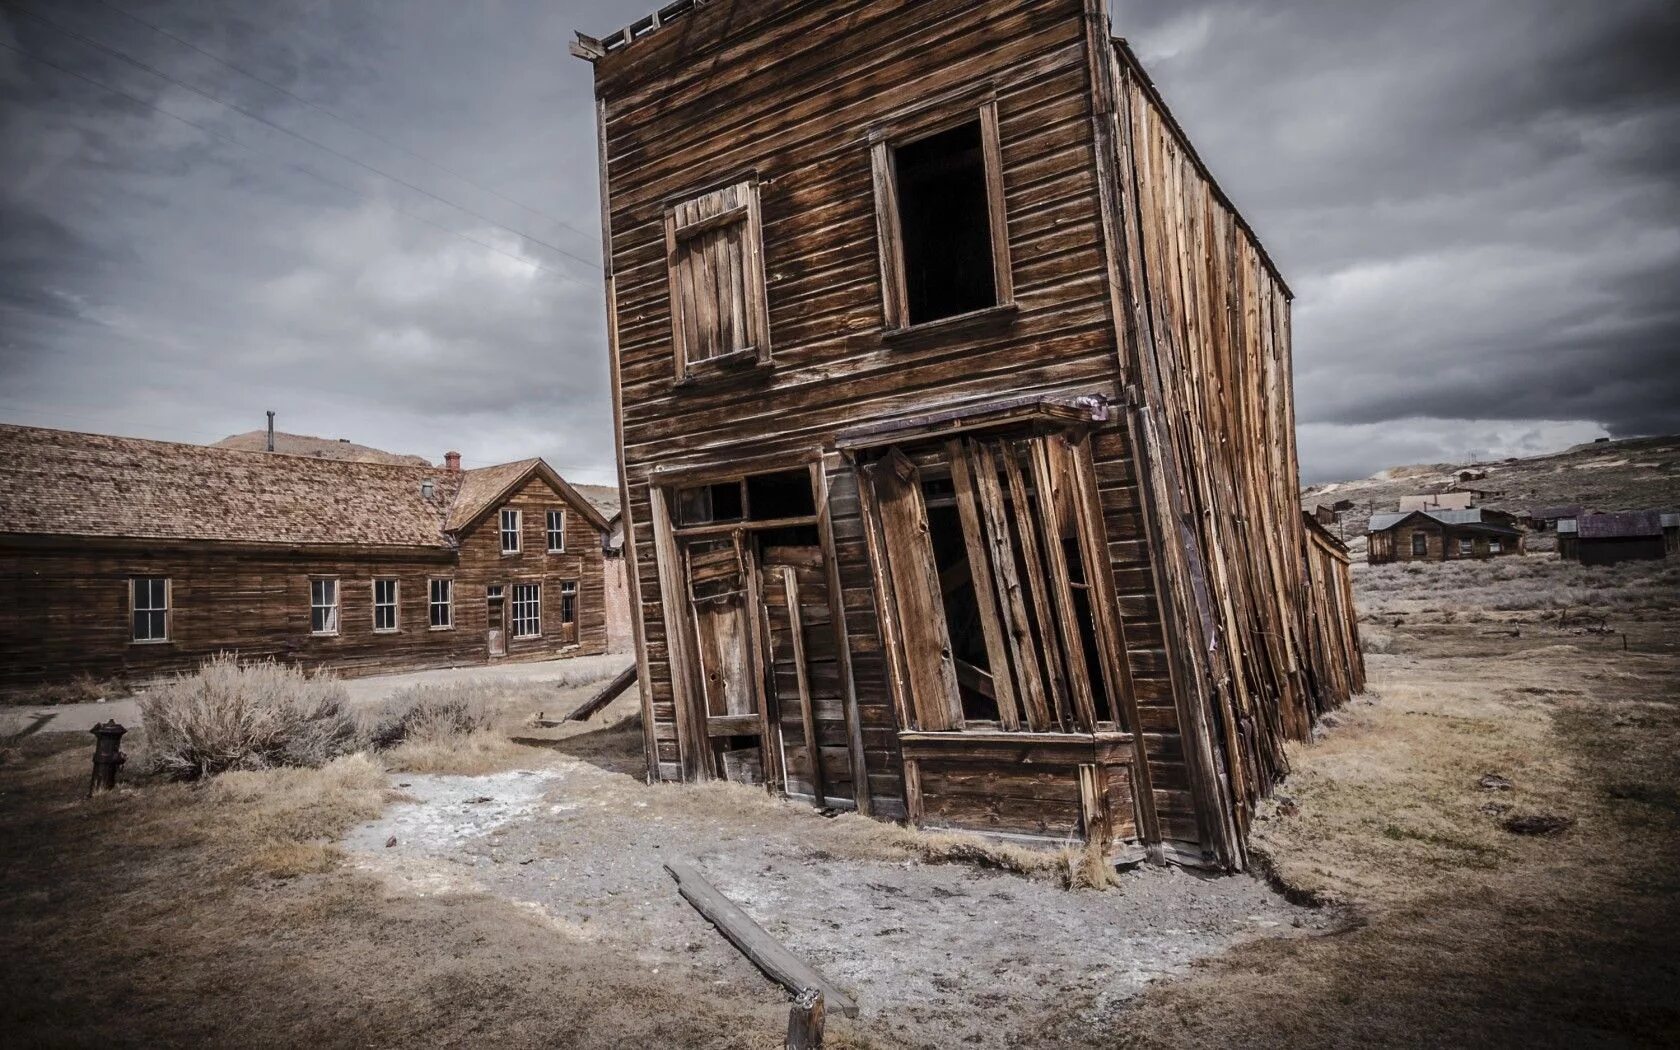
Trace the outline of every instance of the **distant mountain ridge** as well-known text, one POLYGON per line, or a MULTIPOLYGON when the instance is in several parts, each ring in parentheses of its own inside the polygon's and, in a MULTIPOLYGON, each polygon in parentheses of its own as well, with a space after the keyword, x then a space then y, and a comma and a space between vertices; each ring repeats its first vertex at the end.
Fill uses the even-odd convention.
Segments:
MULTIPOLYGON (((430 466, 433 462, 421 456, 400 454, 350 442, 345 439, 332 439, 278 432, 274 436, 276 453, 344 461, 420 466, 430 466)), ((209 447, 259 452, 267 450, 267 431, 261 429, 228 436, 214 443, 209 447)))
POLYGON ((1392 467, 1364 479, 1317 484, 1301 491, 1301 504, 1306 510, 1348 499, 1353 505, 1331 529, 1361 549, 1370 514, 1396 510, 1402 495, 1447 492, 1455 488, 1474 489, 1487 494, 1476 499, 1476 505, 1516 512, 1555 506, 1577 505, 1599 511, 1655 509, 1669 511, 1680 510, 1680 434, 1589 443, 1547 455, 1490 462, 1444 463, 1392 467), (1460 481, 1460 473, 1486 476, 1460 481))

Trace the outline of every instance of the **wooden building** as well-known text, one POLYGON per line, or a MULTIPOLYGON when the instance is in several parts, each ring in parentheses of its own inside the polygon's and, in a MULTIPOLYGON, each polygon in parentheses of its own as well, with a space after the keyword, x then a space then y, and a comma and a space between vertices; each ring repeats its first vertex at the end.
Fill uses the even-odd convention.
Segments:
POLYGON ((1680 534, 1680 516, 1649 510, 1606 513, 1587 513, 1575 519, 1559 520, 1559 556, 1567 560, 1575 560, 1587 565, 1609 565, 1626 561, 1663 559, 1673 553, 1680 534))
POLYGON ((351 674, 602 651, 605 644, 601 542, 608 522, 540 458, 463 471, 452 452, 445 467, 343 461, 0 425, 0 687, 83 674, 140 678, 189 669, 221 650, 286 660, 351 674))
POLYGON ((1298 507, 1288 288, 1109 23, 1102 1, 716 0, 677 3, 607 38, 580 37, 573 51, 594 64, 600 143, 609 340, 650 779, 755 781, 815 804, 1041 842, 1083 837, 1114 849, 1224 868, 1243 867, 1252 807, 1287 770, 1284 741, 1308 739, 1316 714, 1343 701, 1359 680, 1342 560, 1313 554, 1298 507))
POLYGON ((1373 515, 1368 524, 1367 558, 1369 563, 1484 559, 1524 553, 1523 533, 1515 525, 1514 515, 1486 508, 1473 508, 1465 510, 1424 510, 1373 515))

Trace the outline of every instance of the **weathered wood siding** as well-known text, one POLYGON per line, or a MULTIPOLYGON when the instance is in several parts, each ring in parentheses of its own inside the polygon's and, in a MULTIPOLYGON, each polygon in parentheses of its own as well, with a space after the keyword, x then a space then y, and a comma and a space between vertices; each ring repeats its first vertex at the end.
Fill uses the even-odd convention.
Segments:
POLYGON ((507 638, 507 657, 568 653, 594 654, 606 651, 605 584, 601 532, 575 507, 571 507, 542 477, 534 477, 458 537, 460 576, 466 583, 457 598, 457 606, 470 606, 482 647, 486 626, 486 586, 499 583, 508 587, 504 600, 511 611, 512 586, 517 583, 541 583, 541 636, 536 638, 507 638), (502 507, 521 510, 521 552, 505 555, 500 550, 499 516, 502 507), (560 585, 564 581, 577 581, 579 596, 575 636, 569 637, 560 630, 560 585), (546 550, 546 511, 566 509, 565 553, 551 553, 546 550))
POLYGON ((303 547, 44 537, 0 537, 0 685, 14 686, 76 675, 145 677, 194 669, 204 658, 226 650, 251 658, 272 657, 349 675, 487 662, 485 586, 489 583, 542 579, 543 638, 509 640, 509 658, 605 651, 601 534, 579 513, 568 514, 567 554, 547 554, 543 511, 566 505, 544 482, 535 478, 508 502, 525 509, 525 553, 504 559, 499 553, 496 509, 463 536, 460 552, 443 547, 316 551, 303 547), (170 639, 160 643, 132 643, 128 580, 141 576, 171 579, 170 639), (337 635, 311 634, 309 579, 326 576, 339 580, 340 622, 337 635), (399 622, 395 632, 375 632, 373 624, 373 581, 376 577, 398 579, 399 622), (454 625, 448 629, 429 628, 429 580, 435 576, 454 580, 454 625), (555 630, 559 623, 559 580, 579 580, 578 635, 575 645, 555 630))
MULTIPOLYGON (((1045 0, 1015 5, 855 2, 842 3, 715 3, 596 66, 603 121, 631 539, 636 545, 658 758, 664 776, 677 769, 672 699, 650 519, 648 472, 786 453, 790 461, 830 442, 837 429, 943 402, 1036 392, 1116 395, 1114 329, 1107 299, 1090 132, 1090 94, 1083 7, 1074 0, 1045 0), (1004 192, 1016 311, 965 326, 885 338, 867 129, 906 106, 988 81, 996 89, 1004 192), (663 203, 751 172, 760 178, 773 367, 746 377, 679 389, 671 354, 663 203), (723 28, 747 22, 754 32, 731 36, 723 28)), ((871 791, 887 813, 903 795, 854 474, 831 453, 825 468, 871 791)), ((1176 734, 1132 478, 1125 443, 1108 436, 1098 447, 1098 471, 1142 690, 1153 690, 1152 725, 1164 738, 1176 734)), ((1170 802, 1183 797, 1185 785, 1167 769, 1161 789, 1170 802)))
POLYGON ((1477 560, 1525 553, 1521 537, 1499 537, 1501 550, 1494 552, 1491 548, 1491 537, 1481 533, 1468 532, 1431 520, 1413 520, 1369 536, 1366 559, 1371 563, 1462 560, 1477 560), (1414 553, 1415 536, 1425 537, 1425 553, 1414 553), (1472 553, 1461 553, 1460 540, 1466 537, 1472 540, 1472 553))

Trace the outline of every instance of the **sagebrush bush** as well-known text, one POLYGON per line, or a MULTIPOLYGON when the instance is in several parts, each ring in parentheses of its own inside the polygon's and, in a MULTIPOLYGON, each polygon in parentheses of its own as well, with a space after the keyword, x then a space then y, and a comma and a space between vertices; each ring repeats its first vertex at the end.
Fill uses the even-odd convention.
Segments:
POLYGON ((138 702, 147 739, 150 767, 178 779, 195 779, 229 770, 251 770, 282 766, 319 766, 362 747, 362 734, 342 684, 328 675, 308 674, 296 667, 269 660, 241 664, 233 654, 221 654, 205 662, 195 675, 182 675, 145 693, 138 702))
POLYGON ((431 742, 488 729, 493 722, 493 710, 489 700, 493 690, 483 684, 468 682, 409 687, 397 693, 364 718, 364 732, 369 747, 382 750, 411 742, 431 742))

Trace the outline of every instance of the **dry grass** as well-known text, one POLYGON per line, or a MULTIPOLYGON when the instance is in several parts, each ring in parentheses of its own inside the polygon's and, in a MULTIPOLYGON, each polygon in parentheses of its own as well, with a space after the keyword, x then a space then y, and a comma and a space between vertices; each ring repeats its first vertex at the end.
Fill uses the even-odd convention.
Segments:
POLYGON ((101 679, 85 673, 80 673, 66 681, 0 690, 0 706, 39 706, 84 703, 118 699, 132 695, 134 689, 123 679, 101 679))

